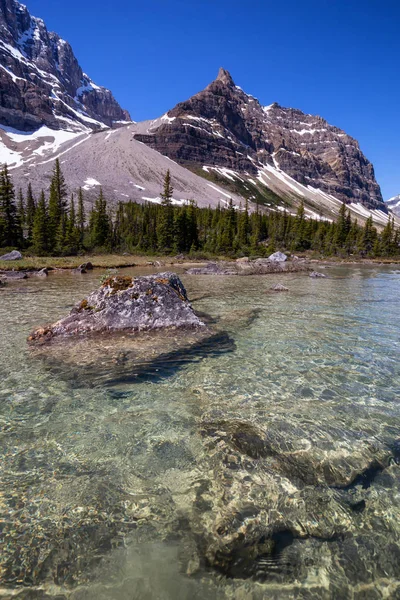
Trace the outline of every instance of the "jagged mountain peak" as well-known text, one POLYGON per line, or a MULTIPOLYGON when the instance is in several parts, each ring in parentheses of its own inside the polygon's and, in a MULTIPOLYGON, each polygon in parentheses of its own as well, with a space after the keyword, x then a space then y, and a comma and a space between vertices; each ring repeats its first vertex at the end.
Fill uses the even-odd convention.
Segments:
POLYGON ((130 115, 121 108, 109 90, 94 83, 82 70, 69 43, 53 32, 49 32, 43 20, 30 15, 27 7, 16 0, 0 0, 0 87, 2 91, 0 98, 0 123, 21 131, 31 131, 45 125, 53 129, 99 129, 112 126, 116 123, 130 121, 130 115))
POLYGON ((322 117, 307 114, 298 109, 286 108, 275 102, 265 107, 253 96, 245 92, 235 84, 230 73, 221 68, 217 78, 203 90, 168 112, 168 120, 155 121, 145 134, 138 132, 137 138, 177 162, 194 169, 213 166, 256 175, 266 165, 287 174, 302 185, 317 188, 347 203, 351 202, 387 212, 379 186, 376 181, 373 167, 362 153, 357 142, 340 129, 329 124, 322 117))
POLYGON ((225 85, 233 87, 235 85, 232 77, 230 73, 222 67, 220 67, 217 77, 214 82, 220 82, 224 84, 225 85))

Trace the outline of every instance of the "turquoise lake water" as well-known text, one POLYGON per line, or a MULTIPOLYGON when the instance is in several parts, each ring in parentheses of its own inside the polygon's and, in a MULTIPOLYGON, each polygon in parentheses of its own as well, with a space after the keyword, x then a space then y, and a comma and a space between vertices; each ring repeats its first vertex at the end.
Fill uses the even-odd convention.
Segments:
MULTIPOLYGON (((95 600, 321 598, 400 598, 400 270, 394 266, 326 267, 327 279, 310 279, 306 273, 244 277, 226 276, 181 276, 196 311, 206 315, 211 341, 186 332, 95 339, 92 346, 78 339, 69 345, 67 354, 56 346, 43 353, 29 347, 25 339, 34 327, 63 317, 74 304, 99 285, 100 271, 82 275, 54 272, 45 280, 37 278, 13 282, 0 291, 0 598, 95 600), (290 292, 274 293, 270 287, 282 282, 290 292)), ((127 274, 151 273, 148 269, 123 270, 127 274)))

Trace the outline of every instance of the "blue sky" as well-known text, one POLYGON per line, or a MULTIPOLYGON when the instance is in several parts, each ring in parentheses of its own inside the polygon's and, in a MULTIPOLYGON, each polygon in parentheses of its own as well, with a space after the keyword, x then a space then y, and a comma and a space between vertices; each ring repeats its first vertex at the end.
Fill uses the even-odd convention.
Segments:
POLYGON ((276 101, 283 105, 299 108, 308 113, 320 115, 358 139, 362 150, 373 164, 385 199, 400 193, 400 158, 399 79, 400 47, 399 40, 400 0, 138 0, 121 2, 105 0, 24 0, 31 13, 44 19, 49 29, 54 30, 70 42, 83 69, 98 83, 110 88, 121 105, 129 110, 134 121, 157 117, 203 88, 216 76, 220 65, 229 70, 237 84, 266 104, 276 101))

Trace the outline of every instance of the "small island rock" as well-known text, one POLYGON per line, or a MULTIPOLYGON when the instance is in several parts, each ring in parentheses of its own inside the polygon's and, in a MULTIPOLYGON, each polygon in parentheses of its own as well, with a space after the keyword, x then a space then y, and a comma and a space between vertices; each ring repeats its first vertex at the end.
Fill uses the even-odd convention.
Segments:
POLYGON ((43 340, 49 340, 56 336, 76 334, 84 334, 92 332, 108 332, 152 330, 169 327, 205 327, 204 323, 199 319, 193 310, 187 296, 185 288, 177 275, 169 272, 154 275, 134 278, 125 276, 113 276, 108 278, 99 289, 95 291, 75 306, 68 316, 51 325, 39 328, 30 335, 28 341, 43 340))

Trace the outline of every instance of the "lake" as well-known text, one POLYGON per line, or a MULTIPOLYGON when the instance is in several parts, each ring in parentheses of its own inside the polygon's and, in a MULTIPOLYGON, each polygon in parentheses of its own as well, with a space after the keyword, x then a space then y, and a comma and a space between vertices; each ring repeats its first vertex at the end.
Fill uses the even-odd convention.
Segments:
MULTIPOLYGON (((204 314, 214 337, 200 340, 185 332, 97 338, 91 347, 83 340, 70 341, 67 357, 56 346, 43 353, 29 347, 25 339, 36 326, 59 319, 99 284, 100 271, 79 275, 68 272, 13 282, 0 291, 0 523, 0 598, 92 600, 323 598, 400 598, 400 269, 395 266, 342 266, 326 268, 327 279, 311 279, 306 273, 242 277, 228 276, 187 276, 177 267, 196 311, 204 314), (282 282, 290 292, 274 293, 270 287, 282 282)), ((125 268, 124 274, 147 274, 154 270, 125 268)))

